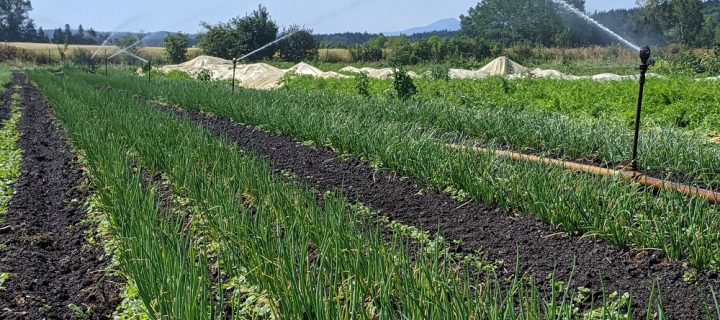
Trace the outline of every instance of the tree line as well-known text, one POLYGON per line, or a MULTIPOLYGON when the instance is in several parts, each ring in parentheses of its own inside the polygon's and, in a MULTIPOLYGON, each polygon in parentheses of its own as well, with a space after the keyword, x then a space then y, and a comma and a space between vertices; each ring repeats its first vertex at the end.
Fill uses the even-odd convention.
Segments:
POLYGON ((96 32, 93 28, 86 30, 81 24, 74 32, 68 24, 51 32, 47 32, 41 27, 36 27, 34 20, 29 17, 29 13, 33 9, 30 0, 0 0, 0 41, 17 42, 31 42, 44 43, 67 44, 99 44, 109 35, 96 32))

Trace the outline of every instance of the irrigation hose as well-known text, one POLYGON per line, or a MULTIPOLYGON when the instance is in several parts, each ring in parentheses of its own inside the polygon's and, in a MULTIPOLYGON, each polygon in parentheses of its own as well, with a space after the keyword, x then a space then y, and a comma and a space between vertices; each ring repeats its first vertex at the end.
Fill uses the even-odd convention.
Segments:
POLYGON ((476 147, 471 147, 453 144, 445 145, 453 150, 464 151, 470 150, 475 153, 493 154, 500 157, 506 157, 514 160, 540 163, 558 166, 568 170, 584 172, 600 176, 618 176, 630 182, 634 182, 657 190, 667 190, 676 191, 686 196, 693 197, 699 197, 708 201, 714 204, 720 203, 720 194, 712 191, 665 180, 649 177, 639 172, 604 168, 573 162, 546 158, 514 152, 476 147))

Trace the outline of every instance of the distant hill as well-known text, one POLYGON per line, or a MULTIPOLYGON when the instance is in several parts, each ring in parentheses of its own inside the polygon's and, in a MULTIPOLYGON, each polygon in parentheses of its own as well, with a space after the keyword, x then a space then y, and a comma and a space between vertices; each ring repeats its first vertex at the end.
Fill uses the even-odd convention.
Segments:
POLYGON ((459 19, 455 18, 449 18, 447 19, 443 19, 430 24, 430 25, 408 29, 403 31, 385 33, 386 36, 394 36, 403 34, 407 36, 420 33, 428 33, 438 31, 458 31, 461 27, 461 23, 459 19))
MULTIPOLYGON (((427 39, 433 36, 437 36, 441 38, 448 38, 457 34, 460 29, 460 19, 451 18, 437 21, 427 26, 413 28, 403 31, 382 33, 383 35, 391 37, 393 36, 406 35, 412 41, 427 39)), ((362 32, 344 32, 346 33, 322 34, 314 35, 319 42, 330 44, 331 47, 339 47, 341 48, 364 44, 381 34, 362 32)))
MULTIPOLYGON (((164 39, 172 32, 162 31, 146 33, 146 38, 143 42, 143 46, 148 47, 162 47, 164 39)), ((119 32, 115 32, 111 41, 109 42, 112 44, 118 39, 124 36, 129 34, 140 35, 140 33, 134 32, 125 32, 121 31, 119 32)), ((190 47, 194 46, 197 42, 198 34, 190 34, 189 37, 190 47)), ((106 32, 98 31, 98 33, 101 37, 100 43, 104 39, 112 33, 110 32, 106 32)), ((48 30, 44 30, 47 36, 52 39, 56 29, 50 29, 48 30)), ((77 34, 77 29, 71 29, 72 34, 77 34)))

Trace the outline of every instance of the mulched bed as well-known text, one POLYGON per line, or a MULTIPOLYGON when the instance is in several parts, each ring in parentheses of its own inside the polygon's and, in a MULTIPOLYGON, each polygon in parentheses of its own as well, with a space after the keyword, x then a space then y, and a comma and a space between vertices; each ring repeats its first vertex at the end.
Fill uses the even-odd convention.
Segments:
POLYGON ((602 287, 607 292, 631 292, 635 318, 644 318, 652 288, 655 283, 662 289, 666 315, 671 319, 705 319, 705 302, 712 304, 709 287, 720 288, 720 282, 715 272, 698 273, 696 284, 689 285, 683 281, 683 275, 690 270, 677 263, 668 262, 660 252, 639 252, 622 250, 604 242, 585 238, 563 236, 561 231, 531 217, 511 215, 495 207, 476 203, 459 203, 446 194, 436 192, 420 195, 421 188, 412 179, 402 178, 391 172, 378 171, 369 164, 356 158, 344 158, 329 149, 307 147, 292 139, 201 113, 179 109, 171 109, 177 116, 189 118, 219 136, 223 136, 243 150, 250 151, 269 161, 277 172, 289 171, 298 176, 301 182, 319 191, 342 190, 348 197, 379 211, 388 218, 432 232, 438 231, 448 240, 463 240, 463 245, 454 249, 458 252, 471 253, 481 249, 490 261, 503 260, 506 275, 514 274, 516 257, 519 251, 521 271, 543 283, 554 270, 557 279, 568 280, 574 267, 573 286, 594 289, 600 297, 602 287))
POLYGON ((16 193, 11 201, 7 215, 4 219, 0 241, 4 246, 0 260, 0 272, 10 273, 5 290, 0 293, 0 319, 74 319, 79 317, 67 306, 73 304, 90 313, 86 319, 106 319, 121 301, 117 278, 107 277, 104 270, 110 262, 101 249, 88 246, 84 238, 89 227, 82 222, 86 217, 83 205, 90 194, 83 171, 76 163, 76 155, 56 126, 50 110, 41 92, 28 82, 23 74, 15 74, 15 82, 23 85, 23 114, 19 124, 20 146, 23 151, 23 160, 20 179, 15 186, 16 193))

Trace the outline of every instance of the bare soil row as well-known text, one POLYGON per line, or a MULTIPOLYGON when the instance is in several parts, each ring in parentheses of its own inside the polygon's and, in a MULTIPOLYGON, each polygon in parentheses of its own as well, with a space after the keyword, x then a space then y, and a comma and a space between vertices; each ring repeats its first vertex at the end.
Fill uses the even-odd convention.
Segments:
POLYGON ((23 153, 21 175, 15 186, 16 192, 11 202, 1 230, 0 239, 3 249, 0 255, 0 272, 9 273, 9 278, 5 283, 6 289, 0 292, 0 319, 75 319, 83 316, 67 306, 72 304, 80 308, 88 319, 106 319, 120 302, 118 279, 107 277, 104 271, 109 262, 101 249, 89 246, 85 241, 86 231, 91 227, 84 223, 86 213, 83 206, 89 196, 90 191, 83 169, 78 165, 76 154, 58 129, 51 111, 40 91, 28 82, 24 75, 16 74, 12 85, 22 85, 23 111, 18 129, 21 134, 19 145, 23 153))

